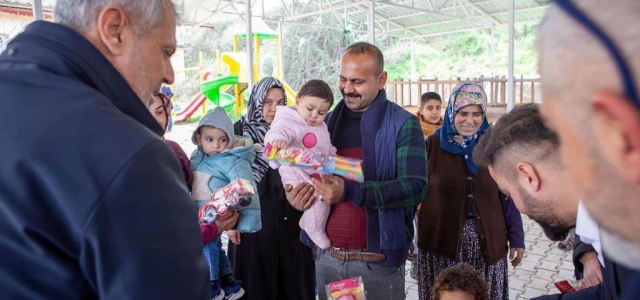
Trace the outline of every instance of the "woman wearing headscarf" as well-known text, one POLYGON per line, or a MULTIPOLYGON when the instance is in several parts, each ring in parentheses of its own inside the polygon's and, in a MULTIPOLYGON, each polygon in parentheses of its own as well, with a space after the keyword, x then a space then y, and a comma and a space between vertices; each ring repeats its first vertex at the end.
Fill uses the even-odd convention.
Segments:
POLYGON ((508 299, 508 278, 507 255, 509 251, 513 266, 518 265, 524 252, 524 234, 520 215, 512 201, 500 193, 497 185, 486 168, 478 168, 472 160, 472 154, 477 141, 489 127, 486 115, 486 106, 487 98, 482 86, 472 83, 461 83, 453 89, 447 107, 442 127, 427 138, 428 174, 429 187, 419 215, 418 226, 418 267, 419 295, 421 300, 431 299, 435 278, 442 270, 461 262, 467 262, 483 274, 488 284, 491 300, 508 299))
MULTIPOLYGON (((277 170, 270 168, 260 149, 252 167, 258 186, 262 217, 262 229, 256 233, 242 233, 239 245, 229 244, 229 253, 235 277, 243 281, 245 292, 243 299, 280 300, 285 299, 315 299, 314 282, 314 260, 310 249, 302 244, 299 239, 300 231, 299 220, 303 213, 290 206, 286 198, 280 175, 277 170)), ((234 126, 236 134, 250 137, 256 145, 264 146, 264 137, 274 118, 277 105, 286 105, 285 91, 281 82, 271 77, 267 77, 258 82, 253 88, 248 103, 247 113, 234 126)))

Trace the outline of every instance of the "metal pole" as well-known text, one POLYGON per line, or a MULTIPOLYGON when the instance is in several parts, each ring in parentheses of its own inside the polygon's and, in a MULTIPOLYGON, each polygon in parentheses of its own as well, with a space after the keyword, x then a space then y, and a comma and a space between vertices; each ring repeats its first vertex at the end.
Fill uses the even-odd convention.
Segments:
POLYGON ((348 21, 347 8, 346 3, 347 5, 347 0, 345 0, 344 17, 344 24, 345 32, 348 28, 348 21))
POLYGON ((411 72, 411 80, 417 80, 415 61, 414 44, 414 40, 412 37, 410 40, 410 54, 411 72))
POLYGON ((33 8, 33 16, 34 20, 38 21, 39 20, 43 20, 43 19, 42 0, 32 0, 33 8))
POLYGON ((278 74, 280 80, 284 82, 283 61, 284 58, 283 51, 282 43, 283 39, 283 28, 282 23, 280 20, 278 23, 278 31, 279 33, 278 44, 277 46, 279 50, 278 51, 279 54, 278 59, 278 67, 277 65, 278 70, 277 74, 278 74))
POLYGON ((247 67, 249 72, 248 81, 248 90, 252 90, 254 84, 253 80, 254 78, 253 61, 252 32, 252 20, 251 1, 245 1, 246 5, 245 4, 246 12, 245 10, 246 24, 246 33, 247 63, 247 67))
POLYGON ((515 0, 510 1, 508 33, 509 37, 509 46, 508 69, 507 96, 507 112, 511 111, 514 106, 515 91, 514 76, 514 38, 515 8, 515 0))
POLYGON ((255 35, 254 36, 254 42, 253 47, 254 45, 253 53, 254 51, 253 72, 253 76, 254 76, 253 80, 256 84, 260 79, 261 72, 260 69, 261 69, 260 62, 260 46, 261 40, 257 34, 255 35))
POLYGON ((370 20, 369 26, 370 36, 370 40, 371 44, 375 45, 376 44, 375 31, 375 3, 376 2, 372 1, 371 2, 370 8, 371 8, 370 12, 370 16, 369 20, 370 20))
POLYGON ((490 67, 491 77, 493 77, 495 73, 495 46, 496 44, 494 31, 494 27, 492 27, 490 31, 490 44, 491 42, 490 49, 490 61, 491 65, 490 67))

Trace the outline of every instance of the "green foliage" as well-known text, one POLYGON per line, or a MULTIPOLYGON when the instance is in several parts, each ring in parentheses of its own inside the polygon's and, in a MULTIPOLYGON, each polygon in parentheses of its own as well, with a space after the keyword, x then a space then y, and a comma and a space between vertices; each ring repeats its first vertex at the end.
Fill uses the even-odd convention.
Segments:
POLYGON ((226 30, 230 27, 231 23, 227 22, 221 22, 214 28, 194 28, 187 34, 191 35, 186 39, 192 42, 186 44, 187 47, 185 51, 185 65, 189 67, 198 66, 199 60, 199 53, 203 53, 204 63, 206 68, 215 69, 216 60, 216 49, 220 49, 221 52, 229 51, 233 51, 233 39, 231 34, 226 30))
POLYGON ((339 73, 341 55, 344 48, 355 41, 356 36, 333 29, 328 29, 299 26, 287 26, 283 29, 285 38, 283 45, 284 61, 283 59, 284 79, 294 90, 298 90, 306 81, 313 79, 320 79, 325 81, 333 88, 334 96, 338 98, 339 92, 337 88, 339 73))
MULTIPOLYGON (((443 36, 418 39, 414 40, 414 59, 416 75, 423 78, 438 78, 442 79, 487 76, 492 75, 491 42, 495 42, 494 51, 493 74, 503 76, 507 75, 508 51, 508 35, 506 27, 494 28, 493 40, 489 29, 471 31, 443 36)), ((321 79, 327 82, 333 89, 336 99, 341 98, 338 88, 338 83, 341 54, 347 46, 357 41, 369 41, 369 36, 353 32, 365 29, 366 25, 360 24, 349 24, 342 30, 288 24, 284 23, 282 29, 283 33, 282 46, 283 79, 296 91, 309 79, 321 79)), ((214 28, 188 28, 180 37, 185 47, 185 67, 198 67, 199 60, 198 55, 203 53, 205 70, 216 70, 216 48, 222 52, 233 51, 233 34, 243 30, 245 25, 242 19, 229 22, 221 22, 214 28)), ((389 75, 389 81, 407 79, 411 78, 411 49, 410 40, 378 35, 377 44, 385 54, 385 68, 389 75)), ((515 39, 515 75, 532 76, 536 74, 537 56, 533 47, 537 24, 521 24, 516 26, 515 39)), ((190 71, 185 73, 186 81, 174 87, 175 95, 174 101, 183 104, 191 100, 199 90, 199 71, 190 71)), ((265 62, 265 58, 275 59, 275 40, 263 40, 260 47, 261 63, 261 76, 275 75, 274 64, 265 62)), ((297 21, 320 24, 320 20, 316 16, 302 19, 297 21)), ((340 28, 341 20, 327 20, 325 15, 324 24, 333 24, 340 28)), ((239 51, 244 51, 246 43, 242 39, 239 43, 239 51)), ((275 11, 271 17, 284 16, 284 12, 275 11)), ((272 22, 267 24, 275 30, 277 25, 272 22)), ((235 119, 239 116, 231 116, 235 119)))
MULTIPOLYGON (((232 35, 227 32, 232 23, 228 22, 221 22, 214 28, 204 28, 182 27, 178 34, 181 44, 180 46, 185 48, 184 57, 184 63, 186 68, 198 67, 200 52, 203 56, 204 70, 212 71, 216 69, 216 49, 220 49, 221 52, 228 51, 232 51, 233 45, 232 35)), ((193 99, 194 96, 199 92, 200 76, 200 72, 196 70, 192 70, 184 72, 185 79, 184 82, 176 82, 173 89, 175 94, 173 101, 180 104, 185 104, 193 99)))
MULTIPOLYGON (((414 40, 414 57, 417 76, 424 78, 432 78, 437 77, 443 79, 462 77, 491 76, 491 29, 483 29, 437 37, 414 40)), ((533 76, 537 73, 536 68, 537 58, 534 48, 534 42, 537 25, 525 24, 516 27, 515 34, 514 71, 516 75, 533 76)), ((389 48, 382 49, 385 55, 386 67, 391 80, 409 79, 411 75, 411 64, 410 41, 395 39, 389 48)), ((494 75, 506 76, 508 66, 508 34, 506 26, 494 29, 495 50, 494 55, 494 75)))

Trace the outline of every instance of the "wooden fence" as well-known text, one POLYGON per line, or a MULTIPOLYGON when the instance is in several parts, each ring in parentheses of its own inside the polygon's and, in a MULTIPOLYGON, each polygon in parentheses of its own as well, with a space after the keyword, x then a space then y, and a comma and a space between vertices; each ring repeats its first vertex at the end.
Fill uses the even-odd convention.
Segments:
MULTIPOLYGON (((506 106, 507 99, 506 95, 507 79, 504 77, 496 77, 491 78, 487 77, 471 78, 459 78, 446 80, 438 79, 431 79, 415 81, 395 81, 387 82, 386 89, 388 99, 394 101, 400 106, 409 108, 419 106, 420 102, 421 94, 431 91, 439 93, 445 102, 447 101, 452 88, 460 82, 475 82, 481 84, 484 88, 488 98, 488 106, 493 107, 502 107, 506 106)), ((515 78, 515 93, 514 104, 534 102, 538 104, 541 100, 540 85, 538 78, 515 78)))

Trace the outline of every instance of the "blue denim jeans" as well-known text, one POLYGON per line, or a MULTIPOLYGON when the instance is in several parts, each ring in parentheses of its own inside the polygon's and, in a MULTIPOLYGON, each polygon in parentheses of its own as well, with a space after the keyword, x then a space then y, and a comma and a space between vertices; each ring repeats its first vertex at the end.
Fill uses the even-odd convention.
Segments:
POLYGON ((352 261, 344 262, 334 258, 330 254, 328 250, 319 249, 316 258, 316 276, 318 292, 318 298, 321 300, 326 300, 327 296, 326 285, 332 282, 359 276, 362 277, 367 300, 403 300, 406 298, 405 289, 405 268, 404 264, 397 267, 387 267, 374 263, 370 263, 362 261, 352 261))
MULTIPOLYGON (((218 234, 214 240, 214 241, 204 245, 203 249, 203 253, 206 260, 209 266, 210 281, 218 280, 221 276, 227 275, 232 273, 229 259, 226 253, 222 247, 221 234, 218 234)), ((198 208, 199 208, 209 201, 196 201, 198 208)))

